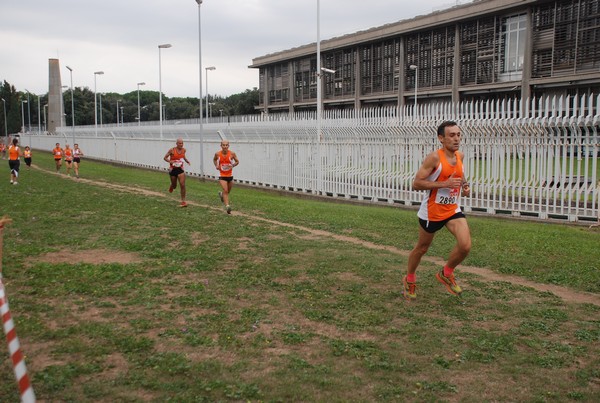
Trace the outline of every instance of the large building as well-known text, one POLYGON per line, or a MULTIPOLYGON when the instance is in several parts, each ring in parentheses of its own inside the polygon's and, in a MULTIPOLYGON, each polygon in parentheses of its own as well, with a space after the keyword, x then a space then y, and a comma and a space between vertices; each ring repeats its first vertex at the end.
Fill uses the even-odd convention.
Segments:
POLYGON ((417 96, 419 104, 424 103, 489 99, 527 98, 551 95, 579 95, 600 94, 600 0, 481 0, 324 41, 320 43, 321 66, 336 73, 317 75, 317 43, 310 44, 255 58, 250 68, 259 68, 260 109, 266 112, 290 112, 315 109, 317 100, 316 78, 321 76, 323 109, 349 109, 382 106, 412 104, 417 96))

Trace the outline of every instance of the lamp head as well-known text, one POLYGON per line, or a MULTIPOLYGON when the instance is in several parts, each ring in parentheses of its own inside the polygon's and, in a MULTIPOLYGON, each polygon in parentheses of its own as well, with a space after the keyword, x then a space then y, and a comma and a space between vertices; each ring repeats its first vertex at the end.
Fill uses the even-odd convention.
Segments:
POLYGON ((201 5, 203 1, 204 0, 195 0, 199 6, 200 5, 201 5))
POLYGON ((74 70, 67 65, 66 68, 70 71, 72 72, 74 70))
POLYGON ((335 74, 336 70, 329 69, 324 67, 321 67, 321 70, 326 73, 333 74, 335 74))
POLYGON ((216 70, 216 67, 212 66, 204 68, 207 70, 212 70, 210 71, 216 70))
POLYGON ((418 68, 418 66, 417 66, 413 64, 414 65, 410 65, 409 68, 412 70, 417 70, 418 68))
POLYGON ((105 73, 102 71, 98 71, 93 73, 96 75, 102 75, 105 73))
POLYGON ((147 83, 143 82, 139 82, 141 83, 137 83, 137 85, 144 85, 147 83))
POLYGON ((169 48, 173 46, 170 44, 161 44, 163 45, 158 45, 159 48, 169 48))

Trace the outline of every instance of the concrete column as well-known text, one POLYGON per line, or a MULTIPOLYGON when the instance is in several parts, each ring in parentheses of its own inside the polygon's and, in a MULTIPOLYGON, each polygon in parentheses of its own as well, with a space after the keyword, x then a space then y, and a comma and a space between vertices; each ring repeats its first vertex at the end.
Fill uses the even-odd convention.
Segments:
POLYGON ((268 75, 269 67, 265 65, 264 70, 264 94, 263 92, 264 105, 263 112, 265 113, 269 113, 269 94, 270 90, 269 85, 269 73, 268 75))
POLYGON ((397 101, 399 110, 402 110, 406 104, 405 100, 406 84, 406 76, 405 78, 406 65, 405 46, 406 36, 402 36, 399 40, 400 41, 399 52, 398 65, 394 68, 398 68, 398 81, 399 79, 398 88, 398 97, 397 101))
POLYGON ((356 47, 355 62, 355 67, 356 67, 354 72, 355 76, 355 96, 354 107, 356 110, 361 109, 361 89, 362 85, 361 66, 361 45, 356 47))
POLYGON ((452 103, 455 104, 460 102, 460 95, 459 91, 461 72, 461 62, 460 53, 462 45, 460 39, 460 23, 457 22, 455 26, 454 55, 453 77, 452 88, 452 103))
POLYGON ((295 94, 295 75, 294 62, 289 60, 288 64, 289 80, 288 86, 289 96, 288 102, 289 100, 288 112, 291 114, 295 113, 294 112, 295 94))
POLYGON ((60 71, 60 64, 58 59, 49 59, 49 81, 48 104, 47 129, 49 133, 55 133, 57 127, 61 127, 65 126, 65 119, 63 107, 62 87, 60 71))
POLYGON ((522 72, 521 95, 522 105, 531 97, 531 89, 530 82, 531 78, 532 62, 533 38, 533 31, 532 12, 531 7, 528 7, 527 14, 527 27, 526 34, 527 36, 525 45, 524 56, 524 61, 523 65, 522 72))

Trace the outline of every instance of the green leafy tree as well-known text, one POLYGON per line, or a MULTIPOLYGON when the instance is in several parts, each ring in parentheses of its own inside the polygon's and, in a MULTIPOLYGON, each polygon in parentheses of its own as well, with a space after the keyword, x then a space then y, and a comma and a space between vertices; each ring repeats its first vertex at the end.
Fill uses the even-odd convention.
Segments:
MULTIPOLYGON (((119 103, 119 118, 122 110, 122 122, 127 123, 137 122, 138 114, 138 91, 136 90, 124 94, 114 93, 102 93, 102 110, 99 106, 98 123, 113 124, 117 123, 117 99, 119 103)), ((76 126, 94 125, 95 121, 94 108, 94 92, 87 87, 74 87, 72 94, 70 88, 63 92, 63 104, 66 126, 72 126, 72 114, 71 99, 73 99, 76 126)), ((224 97, 216 95, 210 97, 213 117, 252 114, 260 113, 256 110, 259 98, 258 88, 254 88, 240 93, 224 97)), ((189 97, 168 97, 163 94, 162 100, 165 111, 164 119, 172 121, 199 118, 199 98, 189 97)), ((21 100, 27 98, 27 93, 19 92, 5 80, 0 88, 1 97, 6 100, 6 120, 8 133, 18 133, 21 129, 21 100)), ((140 90, 139 94, 140 104, 140 113, 142 122, 159 120, 159 91, 140 90)), ((42 129, 46 126, 47 111, 44 106, 48 103, 47 94, 39 97, 40 106, 38 119, 37 94, 30 97, 27 113, 31 112, 31 123, 33 128, 37 130, 36 123, 40 122, 42 129)), ((0 109, 0 135, 4 137, 4 113, 0 109)), ((202 115, 204 117, 207 99, 203 99, 203 108, 202 115)), ((96 101, 100 103, 100 96, 96 101)))
POLYGON ((5 127, 7 130, 9 135, 12 133, 18 133, 21 129, 21 114, 19 94, 15 88, 6 81, 4 79, 0 92, 1 98, 4 99, 2 107, 3 108, 0 112, 0 132, 2 136, 5 136, 5 127), (4 104, 6 107, 6 120, 5 122, 4 109, 4 104))

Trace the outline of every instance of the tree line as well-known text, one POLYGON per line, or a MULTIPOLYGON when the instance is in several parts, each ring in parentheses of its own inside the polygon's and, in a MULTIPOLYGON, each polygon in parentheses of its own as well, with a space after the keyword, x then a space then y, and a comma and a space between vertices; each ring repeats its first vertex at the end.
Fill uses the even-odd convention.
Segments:
MULTIPOLYGON (((5 80, 0 88, 1 105, 0 116, 0 136, 23 131, 37 131, 40 126, 43 132, 46 126, 46 106, 48 102, 48 94, 40 95, 19 91, 5 80)), ((122 123, 138 122, 138 90, 123 94, 110 92, 97 94, 98 122, 117 124, 117 115, 122 123)), ((213 117, 253 114, 259 113, 255 108, 259 102, 259 94, 257 88, 225 97, 217 96, 209 96, 209 115, 213 117)), ((94 102, 94 92, 87 87, 74 87, 72 93, 70 88, 63 91, 63 100, 66 126, 72 126, 72 115, 71 98, 74 105, 75 125, 95 125, 94 102)), ((164 120, 175 120, 199 118, 199 99, 192 97, 168 97, 163 93, 162 99, 164 120)), ((159 91, 139 90, 140 121, 158 121, 160 113, 159 108, 159 91)), ((206 97, 203 97, 203 107, 202 116, 206 118, 206 97)))

